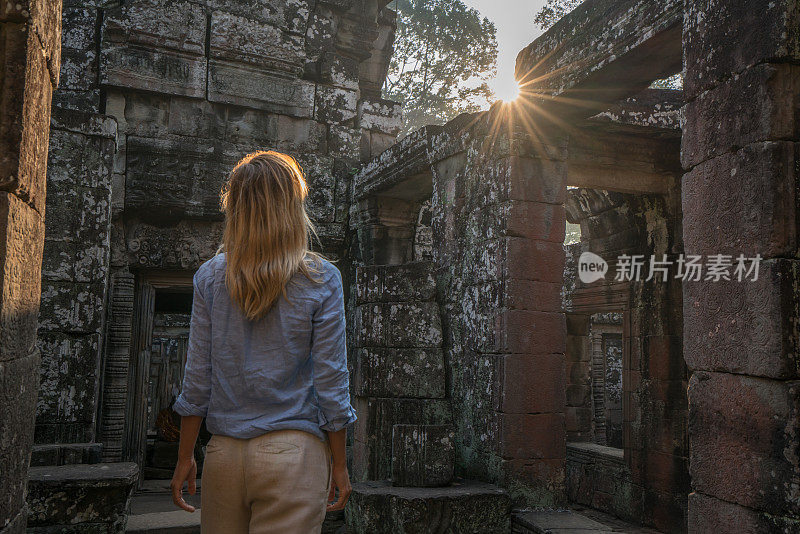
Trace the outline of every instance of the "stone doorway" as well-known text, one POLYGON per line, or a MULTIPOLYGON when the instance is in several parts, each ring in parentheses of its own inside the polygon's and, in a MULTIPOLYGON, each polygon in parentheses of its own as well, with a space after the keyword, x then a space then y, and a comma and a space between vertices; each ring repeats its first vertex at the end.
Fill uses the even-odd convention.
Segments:
MULTIPOLYGON (((192 300, 192 274, 172 273, 142 275, 138 283, 133 335, 133 371, 129 388, 131 394, 128 407, 127 441, 130 459, 139 465, 144 479, 170 479, 177 457, 180 418, 171 408, 180 391, 187 353, 192 300)), ((210 437, 203 424, 197 448, 198 470, 202 469, 202 450, 210 437)))

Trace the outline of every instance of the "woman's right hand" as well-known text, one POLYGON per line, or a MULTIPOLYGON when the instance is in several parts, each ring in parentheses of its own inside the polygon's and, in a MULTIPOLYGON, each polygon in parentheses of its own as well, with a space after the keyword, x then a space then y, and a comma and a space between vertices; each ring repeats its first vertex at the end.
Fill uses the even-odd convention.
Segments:
POLYGON ((331 475, 332 479, 328 499, 327 511, 330 512, 344 509, 351 493, 352 489, 346 464, 337 466, 335 464, 332 468, 331 475), (338 499, 335 503, 330 504, 336 497, 336 492, 337 488, 339 492, 338 499))

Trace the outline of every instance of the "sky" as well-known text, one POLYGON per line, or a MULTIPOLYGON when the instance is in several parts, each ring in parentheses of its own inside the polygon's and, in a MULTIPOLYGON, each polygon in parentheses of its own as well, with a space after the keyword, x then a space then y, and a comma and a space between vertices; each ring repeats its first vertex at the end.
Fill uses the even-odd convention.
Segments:
POLYGON ((504 100, 511 100, 516 97, 518 90, 514 75, 514 68, 516 57, 519 51, 540 35, 542 31, 533 21, 535 15, 544 4, 546 0, 463 0, 466 5, 479 11, 482 16, 486 17, 496 24, 497 32, 498 51, 497 76, 492 86, 497 97, 504 100))

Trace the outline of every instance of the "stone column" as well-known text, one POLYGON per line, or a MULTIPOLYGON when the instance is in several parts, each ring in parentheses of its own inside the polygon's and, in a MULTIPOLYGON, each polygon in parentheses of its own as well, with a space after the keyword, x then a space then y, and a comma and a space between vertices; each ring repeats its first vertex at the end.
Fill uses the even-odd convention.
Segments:
POLYGON ((692 374, 689 385, 689 430, 692 492, 689 497, 688 532, 759 532, 796 531, 800 514, 800 465, 800 384, 798 370, 798 249, 797 232, 800 76, 800 37, 797 2, 789 0, 767 2, 686 0, 684 34, 686 113, 682 150, 684 231, 686 253, 762 256, 758 281, 698 282, 683 284, 685 357, 692 374))
POLYGON ((61 32, 61 0, 19 0, 0 4, 0 233, 0 387, 0 437, 0 534, 23 533, 26 525, 25 495, 28 467, 33 437, 33 425, 39 378, 39 355, 35 347, 40 294, 41 268, 44 233, 45 182, 49 136, 50 104, 53 91, 58 84, 61 32))

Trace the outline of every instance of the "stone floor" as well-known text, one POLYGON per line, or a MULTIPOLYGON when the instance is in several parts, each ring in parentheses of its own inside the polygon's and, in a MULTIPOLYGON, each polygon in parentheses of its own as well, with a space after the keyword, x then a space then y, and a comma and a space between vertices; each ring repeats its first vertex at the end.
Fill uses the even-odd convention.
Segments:
MULTIPOLYGON (((171 500, 168 480, 148 480, 134 496, 131 503, 131 510, 126 531, 130 534, 200 534, 200 485, 198 480, 198 494, 193 496, 185 493, 184 499, 198 508, 194 513, 177 510, 171 500)), ((512 534, 600 534, 615 533, 638 534, 660 534, 656 530, 634 526, 597 510, 574 506, 568 510, 552 511, 518 511, 513 514, 512 534)), ((343 527, 344 517, 340 514, 329 514, 322 534, 347 534, 343 527)))

